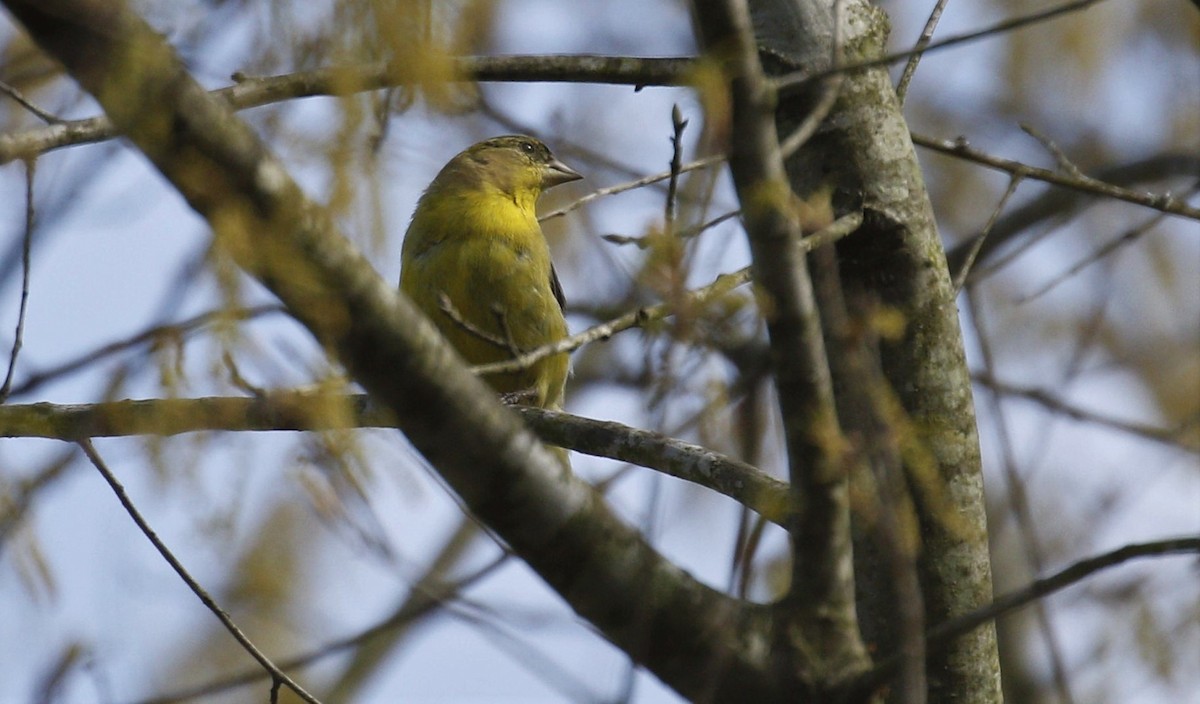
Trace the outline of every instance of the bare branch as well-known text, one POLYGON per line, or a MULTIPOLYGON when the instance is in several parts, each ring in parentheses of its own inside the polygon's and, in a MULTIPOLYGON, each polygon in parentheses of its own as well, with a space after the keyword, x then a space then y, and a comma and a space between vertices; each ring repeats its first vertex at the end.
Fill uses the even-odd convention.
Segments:
POLYGON ((687 697, 712 696, 773 688, 767 654, 747 647, 747 639, 761 639, 770 625, 769 614, 703 585, 664 558, 608 508, 592 488, 568 472, 511 411, 500 405, 485 384, 466 369, 427 319, 376 272, 335 227, 328 213, 311 202, 250 128, 235 117, 227 104, 202 90, 162 38, 122 3, 96 0, 5 0, 5 5, 38 43, 93 95, 113 121, 212 226, 218 246, 273 292, 326 349, 330 349, 377 401, 391 410, 411 441, 479 517, 489 525, 582 616, 592 621, 608 638, 687 697), (667 641, 680 647, 666 651, 656 646, 667 641))
POLYGON ((1093 264, 1103 260, 1121 248, 1136 242, 1156 228, 1167 216, 1163 212, 1146 219, 1143 223, 1125 230, 1117 236, 1102 244, 1089 254, 1070 266, 1030 293, 1022 295, 1015 301, 1018 305, 1026 303, 1044 295, 1075 276, 1093 264))
POLYGON ((1008 186, 992 212, 983 228, 971 243, 965 259, 953 277, 953 285, 955 292, 961 291, 978 255, 1005 207, 1022 180, 1021 175, 1013 175, 1010 179, 1008 186))
MULTIPOLYGON (((619 332, 667 318, 677 312, 675 304, 663 303, 637 309, 577 334, 527 352, 512 359, 471 367, 474 372, 481 375, 514 372, 529 368, 542 359, 565 352, 571 352, 593 342, 606 340, 619 332)), ((710 284, 688 292, 684 300, 689 308, 701 308, 751 280, 751 266, 734 272, 720 275, 710 284)), ((798 241, 801 252, 809 252, 818 247, 833 243, 855 231, 862 222, 862 213, 853 213, 841 217, 826 227, 798 241)), ((723 215, 718 220, 730 217, 723 215)))
MULTIPOLYGON (((1107 192, 1097 192, 1085 183, 1053 183, 1061 188, 1050 189, 1032 200, 1014 209, 997 221, 989 235, 980 246, 977 255, 979 261, 986 261, 1005 244, 1035 230, 1034 225, 1051 219, 1067 217, 1094 202, 1096 197, 1110 197, 1107 192)), ((1200 158, 1194 155, 1181 153, 1166 153, 1098 169, 1094 179, 1125 192, 1127 196, 1120 199, 1126 202, 1147 195, 1145 191, 1132 190, 1132 185, 1162 181, 1174 177, 1189 177, 1193 179, 1200 173, 1200 158)), ((952 271, 960 271, 974 242, 968 241, 948 249, 947 256, 952 271)), ((1028 167, 1019 174, 1005 168, 1010 173, 1035 180, 1045 180, 1038 177, 1057 172, 1033 173, 1028 167)), ((914 136, 914 140, 919 144, 927 138, 914 136)), ((1003 266, 1002 262, 995 262, 988 269, 1003 266)), ((1036 238, 1026 238, 1026 244, 1031 244, 1036 238)), ((1194 193, 1198 184, 1194 182, 1190 189, 1194 193)), ((1135 203, 1144 207, 1154 207, 1147 203, 1135 203)), ((971 156, 963 155, 963 159, 974 160, 971 156)), ((985 273, 977 270, 975 276, 985 273)))
POLYGON ((1007 383, 985 374, 974 374, 973 380, 999 394, 1021 398, 1038 404, 1053 412, 1061 414, 1077 421, 1101 425, 1190 452, 1200 453, 1200 439, 1193 435, 1189 436, 1187 427, 1173 428, 1164 428, 1136 422, 1120 420, 1097 412, 1086 410, 1065 401, 1044 389, 1020 386, 1007 383))
MULTIPOLYGON (((1101 571, 1135 559, 1200 554, 1200 536, 1186 536, 1138 544, 1132 544, 1089 558, 1081 560, 1047 577, 1034 581, 1026 587, 997 598, 991 603, 974 611, 930 629, 927 639, 931 647, 948 648, 960 637, 983 625, 1081 581, 1101 571)), ((893 656, 881 662, 851 687, 844 698, 845 701, 857 701, 866 693, 875 691, 896 673, 901 663, 899 657, 893 656)))
MULTIPOLYGON (((545 358, 565 352, 570 352, 593 342, 607 340, 617 333, 669 317, 676 312, 675 306, 665 303, 637 309, 609 321, 594 326, 580 333, 528 351, 511 359, 472 367, 472 371, 481 375, 516 372, 528 368, 545 358)), ((750 269, 748 267, 732 273, 719 275, 711 284, 689 293, 686 300, 692 307, 701 307, 721 297, 750 280, 750 269)))
MULTIPOLYGON (((571 56, 531 56, 461 57, 454 60, 453 71, 465 80, 613 83, 636 87, 683 84, 694 63, 690 57, 650 58, 575 55, 571 56)), ((327 68, 273 77, 249 77, 235 73, 237 84, 214 92, 239 110, 299 97, 342 95, 397 86, 396 73, 385 63, 371 65, 327 68)), ((111 139, 118 134, 106 117, 56 123, 49 128, 12 135, 0 135, 0 164, 19 158, 29 158, 53 149, 111 139)), ((1064 5, 999 23, 990 27, 870 61, 838 66, 820 72, 792 74, 790 81, 800 83, 889 64, 931 51, 1033 24, 1084 8, 1101 0, 1077 0, 1064 5)), ((54 117, 38 109, 37 114, 45 119, 54 117)), ((15 99, 19 99, 15 91, 5 91, 15 99)))
POLYGON ((942 644, 951 643, 957 637, 989 621, 1077 583, 1104 569, 1119 565, 1134 559, 1193 554, 1200 554, 1200 536, 1186 536, 1152 542, 1128 545, 1075 563, 1046 578, 1036 580, 1025 588, 997 598, 993 603, 972 613, 932 628, 928 636, 931 642, 942 644))
POLYGON ((752 466, 703 447, 655 432, 642 430, 614 422, 594 420, 539 408, 521 407, 517 411, 545 441, 587 454, 627 462, 652 469, 706 487, 731 498, 758 513, 771 522, 783 524, 792 513, 792 502, 787 484, 752 466))
POLYGON ((36 161, 30 160, 25 162, 25 215, 22 245, 22 282, 18 316, 6 374, 3 382, 0 386, 0 404, 4 403, 11 394, 13 381, 18 359, 23 343, 30 288, 31 264, 31 250, 35 221, 34 196, 34 178, 36 161))
POLYGON ((755 283, 764 295, 772 364, 788 453, 789 477, 801 511, 791 525, 793 571, 791 588, 784 602, 796 636, 804 632, 808 649, 803 655, 826 663, 837 677, 866 665, 866 655, 857 629, 845 471, 841 456, 840 435, 819 318, 801 240, 799 219, 792 210, 796 201, 784 168, 775 121, 776 95, 763 73, 748 8, 738 0, 713 0, 695 3, 698 30, 705 48, 727 57, 732 108, 730 167, 742 210, 752 254, 755 283))
POLYGON ((996 157, 972 148, 965 139, 941 140, 915 134, 911 138, 915 144, 941 153, 965 159, 1016 176, 1045 182, 1079 191, 1130 203, 1200 221, 1200 208, 1190 206, 1186 202, 1171 195, 1132 191, 1088 176, 1075 176, 1037 167, 1030 166, 1017 161, 996 157))
MULTIPOLYGON (((620 66, 625 61, 642 62, 646 77, 661 73, 667 84, 679 82, 694 66, 695 59, 688 57, 661 59, 629 59, 624 57, 553 56, 511 56, 507 57, 464 57, 458 60, 467 76, 494 81, 549 81, 566 74, 576 74, 580 81, 602 82, 624 75, 635 84, 639 75, 632 67, 629 74, 612 75, 599 67, 609 60, 620 66), (542 66, 544 73, 533 71, 534 66, 542 66)), ((336 67, 263 78, 241 78, 241 83, 211 92, 239 110, 251 108, 302 97, 345 95, 388 87, 396 84, 384 65, 368 67, 336 67)), ((991 156, 973 149, 964 140, 940 140, 913 134, 914 144, 1034 180, 1044 181, 1083 192, 1104 196, 1199 220, 1200 211, 1170 196, 1131 191, 1092 178, 1074 179, 1067 175, 991 156)), ((112 139, 117 135, 107 117, 95 117, 13 134, 0 135, 0 165, 19 158, 31 158, 50 150, 112 139)), ((668 179, 670 170, 614 187, 599 190, 566 207, 541 216, 543 221, 564 215, 595 199, 668 179)), ((681 166, 680 173, 721 163, 725 157, 715 155, 681 166)))
MULTIPOLYGON (((690 58, 644 58, 576 55, 572 56, 531 56, 461 57, 454 60, 454 74, 465 80, 502 81, 542 81, 612 83, 636 86, 680 84, 693 66, 690 58)), ((250 77, 235 73, 235 84, 211 92, 234 109, 241 110, 297 98, 320 96, 341 96, 398 86, 397 73, 385 63, 360 66, 340 66, 269 77, 250 77)), ((54 124, 48 127, 0 137, 0 164, 19 158, 30 158, 53 149, 111 139, 118 135, 109 119, 103 116, 54 124)))
MULTIPOLYGON (((504 554, 464 576, 451 581, 436 579, 433 568, 414 585, 412 595, 392 614, 378 623, 354 634, 325 643, 302 654, 280 661, 279 666, 286 670, 294 670, 306 667, 377 639, 394 637, 398 632, 458 598, 461 593, 508 563, 509 553, 504 554)), ((137 701, 131 704, 172 704, 213 695, 263 680, 269 675, 260 669, 255 668, 201 685, 137 701)))
POLYGON ((672 158, 670 164, 670 175, 666 196, 664 220, 665 220, 668 234, 675 235, 676 200, 679 178, 681 174, 683 145, 682 140, 683 132, 689 121, 684 119, 677 103, 672 110, 672 122, 673 132, 671 140, 672 146, 672 158))
MULTIPOLYGON (((650 175, 612 186, 598 189, 563 207, 540 216, 539 221, 544 222, 551 219, 565 215, 599 198, 628 191, 671 178, 673 171, 669 170, 650 175)), ((680 174, 703 168, 722 164, 725 159, 724 155, 715 155, 700 159, 681 165, 678 170, 680 174)))
POLYGON ((42 385, 79 371, 101 360, 146 344, 152 344, 160 340, 184 337, 201 328, 220 320, 249 320, 268 314, 286 312, 280 305, 265 305, 251 308, 231 310, 222 309, 209 311, 175 323, 155 325, 128 337, 105 345, 48 369, 40 371, 25 378, 12 389, 12 395, 16 396, 30 393, 42 385))
MULTIPOLYGON (((92 437, 165 436, 204 431, 307 431, 396 426, 389 413, 371 402, 368 396, 301 391, 269 391, 252 398, 228 397, 130 400, 70 405, 44 403, 0 406, 0 437, 33 437, 75 441, 92 437)), ((595 420, 547 410, 523 407, 515 409, 544 441, 587 454, 641 465, 709 488, 742 503, 774 522, 781 522, 791 513, 787 485, 751 466, 702 447, 673 438, 611 422, 595 420)))
POLYGON ((126 511, 138 527, 164 559, 200 600, 218 619, 243 648, 273 679, 273 688, 281 684, 291 690, 304 701, 313 704, 320 704, 318 700, 292 679, 257 648, 207 592, 191 575, 151 528, 127 494, 124 488, 94 448, 90 440, 82 439, 79 444, 85 454, 109 485, 126 511))
POLYGON ((803 70, 773 79, 773 85, 780 90, 793 89, 808 83, 839 73, 852 73, 885 66, 916 56, 974 41, 983 38, 1005 33, 1044 22, 1064 15, 1083 10, 1103 0, 1074 0, 1033 13, 1004 20, 988 27, 954 36, 909 50, 892 53, 876 58, 813 71, 803 70))
POLYGON ((47 124, 62 124, 64 120, 43 109, 28 99, 23 93, 13 86, 0 80, 0 92, 6 94, 16 102, 47 124))
POLYGON ((900 104, 903 105, 906 97, 909 85, 923 56, 924 52, 929 46, 944 9, 949 0, 937 0, 915 45, 896 88, 897 97, 900 104))
POLYGON ((502 311, 492 311, 497 314, 498 320, 508 339, 488 333, 463 317, 461 313, 454 307, 448 295, 441 291, 438 298, 439 308, 457 326, 469 334, 502 350, 506 350, 516 355, 521 352, 511 340, 511 335, 507 329, 502 311))
MULTIPOLYGON (((682 239, 692 238, 731 219, 741 215, 741 210, 734 210, 722 214, 705 222, 675 231, 675 235, 682 239)), ((618 245, 633 245, 640 249, 646 249, 651 246, 651 236, 628 236, 616 234, 605 234, 600 237, 608 242, 618 245)))

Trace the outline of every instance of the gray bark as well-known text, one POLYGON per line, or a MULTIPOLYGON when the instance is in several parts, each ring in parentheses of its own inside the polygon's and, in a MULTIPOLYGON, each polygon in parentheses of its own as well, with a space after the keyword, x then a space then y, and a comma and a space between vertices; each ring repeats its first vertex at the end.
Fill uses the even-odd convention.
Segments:
MULTIPOLYGON (((813 138, 787 163, 793 186, 802 199, 832 184, 837 212, 861 209, 865 220, 861 230, 837 244, 843 288, 852 311, 862 315, 880 304, 901 312, 905 325, 902 337, 879 345, 879 360, 915 436, 902 438, 903 458, 921 528, 921 547, 917 559, 927 624, 933 626, 989 603, 992 592, 981 466, 970 380, 963 350, 955 298, 931 208, 905 120, 886 70, 876 69, 846 73, 835 106, 813 138)), ((752 0, 756 31, 766 66, 777 73, 827 69, 833 55, 833 3, 827 0, 752 0)), ((928 673, 930 702, 1000 702, 1000 672, 994 630, 989 624, 930 654, 928 673)), ((856 546, 859 612, 866 637, 883 653, 894 652, 900 643, 891 578, 877 557, 881 548, 868 531, 860 529, 856 546)), ((845 63, 875 58, 884 50, 889 25, 882 12, 859 0, 844 1, 841 46, 845 63)), ((826 81, 785 92, 778 109, 781 136, 789 134, 819 100, 826 81)))

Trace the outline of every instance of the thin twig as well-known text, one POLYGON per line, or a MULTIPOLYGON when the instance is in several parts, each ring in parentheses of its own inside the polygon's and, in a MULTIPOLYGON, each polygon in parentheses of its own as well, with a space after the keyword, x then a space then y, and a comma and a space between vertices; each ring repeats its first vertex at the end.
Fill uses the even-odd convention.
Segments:
POLYGON ((13 389, 13 395, 20 395, 29 393, 41 385, 80 370, 93 363, 145 343, 151 343, 161 339, 181 337, 214 321, 226 318, 237 320, 249 320, 266 314, 284 312, 283 307, 275 304, 250 308, 231 310, 219 309, 206 312, 177 323, 153 326, 124 339, 106 345, 56 366, 29 376, 13 389))
MULTIPOLYGON (((506 552, 475 571, 448 584, 437 584, 424 587, 416 585, 420 599, 407 601, 405 605, 386 619, 355 634, 326 643, 300 655, 281 661, 280 666, 288 671, 305 667, 359 645, 378 635, 414 622, 432 611, 456 598, 466 589, 507 563, 511 553, 506 552)), ((259 667, 212 682, 139 701, 133 704, 170 704, 211 696, 238 687, 252 684, 270 676, 259 667)))
MULTIPOLYGON (((594 326, 580 333, 531 350, 513 359, 472 367, 472 371, 481 375, 516 372, 530 367, 542 359, 553 355, 572 351, 590 343, 608 339, 619 332, 665 318, 674 313, 674 307, 664 303, 636 309, 609 321, 594 326)), ((701 305, 749 281, 750 272, 748 267, 732 273, 719 275, 714 282, 689 294, 690 300, 697 305, 701 305)))
POLYGON ((953 288, 956 294, 962 290, 975 261, 987 238, 1009 200, 1022 180, 1022 176, 1014 174, 1010 179, 1007 189, 997 204, 981 232, 975 238, 961 267, 954 277, 953 282, 953 288))
POLYGON ((1079 191, 1139 205, 1164 212, 1200 221, 1200 208, 1190 206, 1184 200, 1168 194, 1157 194, 1126 189, 1085 175, 1077 177, 1051 170, 1031 166, 1017 161, 1000 158, 972 148, 966 139, 940 140, 912 133, 913 144, 948 155, 957 157, 1014 175, 1045 182, 1079 191))
POLYGON ((1085 178, 1081 170, 1051 138, 1027 123, 1021 123, 1019 126, 1021 130, 1033 138, 1049 152, 1062 171, 1075 178, 1085 178))
POLYGON ((270 673, 273 683, 273 691, 281 684, 286 686, 302 699, 310 704, 320 704, 319 700, 294 681, 254 645, 228 615, 190 574, 152 529, 128 496, 123 486, 96 451, 90 439, 82 438, 77 441, 85 454, 109 485, 126 511, 159 553, 205 606, 211 611, 251 657, 257 661, 263 669, 270 673))
MULTIPOLYGON (((538 218, 540 222, 563 216, 599 198, 620 193, 638 188, 671 178, 672 171, 668 170, 616 185, 598 189, 563 207, 543 215, 538 218)), ((684 173, 724 163, 725 155, 711 155, 680 166, 679 173, 684 173)))
MULTIPOLYGON (((675 312, 675 306, 665 303, 637 309, 577 334, 547 345, 532 349, 513 359, 472 367, 476 374, 510 373, 526 369, 544 358, 565 352, 571 352, 594 341, 606 340, 616 333, 667 317, 675 312)), ((750 280, 750 267, 730 273, 719 275, 712 283, 688 292, 685 299, 692 307, 702 306, 750 280)), ((862 213, 853 213, 840 218, 826 227, 799 241, 803 252, 834 242, 855 231, 862 222, 862 213)))
POLYGON ((826 83, 820 99, 797 128, 788 135, 780 145, 780 152, 784 159, 790 158, 797 151, 812 137, 833 108, 840 93, 844 80, 844 75, 839 74, 830 78, 826 83))
POLYGON ((577 452, 631 463, 700 485, 729 497, 761 515, 770 522, 782 525, 791 514, 793 507, 787 484, 748 464, 709 449, 656 432, 638 429, 615 422, 581 418, 542 408, 522 407, 516 409, 539 436, 551 444, 569 445, 577 452))
POLYGON ((494 335, 483 330, 469 321, 458 311, 445 293, 441 292, 438 297, 440 310, 458 326, 470 334, 503 350, 511 351, 512 347, 509 341, 501 337, 494 335))
POLYGON ((1104 0, 1073 0, 1073 1, 1049 8, 1045 10, 1004 20, 982 29, 950 37, 930 44, 920 49, 914 49, 897 52, 873 59, 842 65, 837 65, 817 71, 800 70, 774 79, 773 83, 778 90, 789 89, 839 73, 853 73, 892 64, 918 54, 928 53, 991 36, 1009 32, 1087 8, 1104 0))
POLYGON ((8 367, 3 384, 0 387, 0 403, 4 403, 10 395, 18 359, 22 346, 30 288, 31 268, 31 250, 35 221, 34 190, 34 179, 36 168, 36 160, 25 160, 25 187, 25 215, 22 248, 22 282, 18 316, 8 367))
MULTIPOLYGON (((1136 559, 1148 557, 1160 557, 1200 553, 1200 535, 1181 537, 1139 544, 1130 544, 1103 554, 1081 560, 1045 578, 1036 580, 1024 588, 996 598, 992 603, 932 628, 928 633, 927 641, 931 648, 948 648, 958 638, 987 623, 1079 582, 1103 570, 1136 559)), ((862 701, 864 693, 875 691, 894 675, 901 664, 900 655, 896 654, 881 661, 870 671, 861 676, 838 701, 862 701)))
POLYGON ((63 124, 65 121, 57 116, 41 108, 26 97, 23 93, 13 86, 0 80, 0 92, 6 94, 11 98, 36 116, 44 122, 50 125, 63 124))
MULTIPOLYGON (((785 160, 789 158, 805 144, 812 137, 833 108, 840 94, 846 73, 836 73, 823 84, 821 97, 805 117, 799 126, 780 143, 780 153, 785 160)), ((833 7, 831 50, 830 65, 840 65, 845 57, 842 44, 843 0, 835 0, 833 7)))
POLYGON ((235 387, 255 397, 261 397, 267 393, 263 388, 253 384, 242 374, 229 349, 222 352, 222 362, 228 372, 230 383, 235 387))
MULTIPOLYGON (((454 58, 452 75, 459 80, 547 82, 579 82, 623 84, 637 87, 655 85, 680 85, 686 82, 694 65, 692 57, 664 58, 639 58, 615 56, 466 56, 454 58)), ((237 111, 297 98, 321 96, 343 96, 402 85, 396 77, 406 72, 397 72, 384 61, 370 64, 334 66, 282 75, 257 77, 234 74, 234 85, 210 91, 237 111)), ((106 115, 79 120, 73 120, 11 135, 0 135, 0 164, 19 158, 30 158, 55 149, 113 139, 119 134, 106 115)))
MULTIPOLYGON (((686 228, 675 233, 676 237, 683 239, 687 239, 697 236, 705 231, 741 215, 741 210, 737 209, 723 214, 703 223, 686 228)), ((651 246, 651 238, 644 236, 629 236, 614 234, 601 235, 602 240, 618 245, 633 245, 640 249, 645 249, 651 246)))
POLYGON ((1150 440, 1195 453, 1200 453, 1200 443, 1188 440, 1185 434, 1187 427, 1173 428, 1163 428, 1135 422, 1125 421, 1084 409, 1068 403, 1044 389, 1018 386, 1001 381, 987 374, 973 374, 972 380, 1001 395, 1018 397, 1038 404, 1049 410, 1066 416, 1077 421, 1104 426, 1150 440))
POLYGON ((504 306, 499 303, 495 303, 491 306, 491 310, 502 333, 505 346, 508 352, 515 357, 521 355, 521 350, 516 342, 507 316, 507 312, 504 306))
POLYGON ((929 638, 931 642, 946 643, 1001 615, 1008 613, 1076 583, 1102 570, 1139 558, 1200 553, 1200 535, 1180 537, 1145 543, 1128 545, 1097 556, 1081 560, 1048 577, 1036 580, 1023 589, 999 597, 991 604, 973 612, 939 625, 930 631, 929 638))
POLYGON ((1118 236, 1100 246, 1095 251, 1069 267, 1064 271, 1051 279, 1036 290, 1017 299, 1016 304, 1024 304, 1044 295, 1063 283, 1071 279, 1080 272, 1116 251, 1122 247, 1135 242, 1160 224, 1166 217, 1166 213, 1160 213, 1151 217, 1141 225, 1128 229, 1118 236))
POLYGON ((674 234, 674 226, 676 215, 676 197, 679 178, 682 166, 682 134, 688 123, 683 117, 678 105, 676 103, 672 109, 672 120, 673 134, 671 139, 672 145, 672 159, 670 163, 670 175, 665 207, 665 221, 668 234, 674 234))
POLYGON ((897 86, 896 91, 899 103, 903 107, 909 85, 920 61, 929 45, 948 0, 937 0, 934 7, 908 60, 897 86))
MULTIPOLYGON (((971 279, 981 274, 977 262, 991 258, 991 254, 1010 242, 1021 240, 1023 245, 1012 250, 1018 251, 1047 236, 1045 231, 1038 232, 1037 224, 1068 218, 1097 203, 1093 198, 1098 194, 1065 185, 1066 192, 1058 188, 1047 189, 1034 198, 1011 210, 997 222, 976 259, 977 265, 971 279)), ((1187 190, 1173 192, 1178 199, 1186 202, 1194 196, 1200 183, 1195 182, 1194 175, 1200 175, 1200 156, 1185 154, 1163 153, 1124 163, 1097 168, 1094 179, 1114 188, 1141 188, 1140 184, 1164 182, 1167 178, 1180 177, 1193 179, 1187 190)), ((951 271, 959 270, 973 241, 970 239, 947 250, 947 256, 951 271)), ((1023 176, 1036 180, 1036 176, 1025 172, 1023 176)))

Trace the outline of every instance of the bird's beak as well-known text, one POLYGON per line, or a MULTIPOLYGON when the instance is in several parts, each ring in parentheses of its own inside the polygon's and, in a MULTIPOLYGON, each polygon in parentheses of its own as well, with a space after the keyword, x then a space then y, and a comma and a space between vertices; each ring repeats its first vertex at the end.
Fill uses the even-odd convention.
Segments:
POLYGON ((553 158, 543 169, 542 182, 543 189, 569 182, 582 179, 582 175, 577 172, 556 158, 553 158))

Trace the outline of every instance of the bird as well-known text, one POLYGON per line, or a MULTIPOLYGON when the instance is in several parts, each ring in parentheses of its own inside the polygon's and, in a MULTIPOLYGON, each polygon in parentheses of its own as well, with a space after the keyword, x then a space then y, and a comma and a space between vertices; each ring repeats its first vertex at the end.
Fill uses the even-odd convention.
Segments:
MULTIPOLYGON (((475 143, 449 160, 420 197, 402 245, 400 288, 421 310, 470 366, 513 359, 518 355, 568 336, 563 291, 536 215, 535 204, 544 190, 583 178, 579 173, 556 158, 542 141, 526 135, 506 135, 475 143)), ((519 371, 493 374, 483 377, 499 394, 526 404, 551 409, 561 409, 570 365, 567 353, 548 356, 519 371)))

